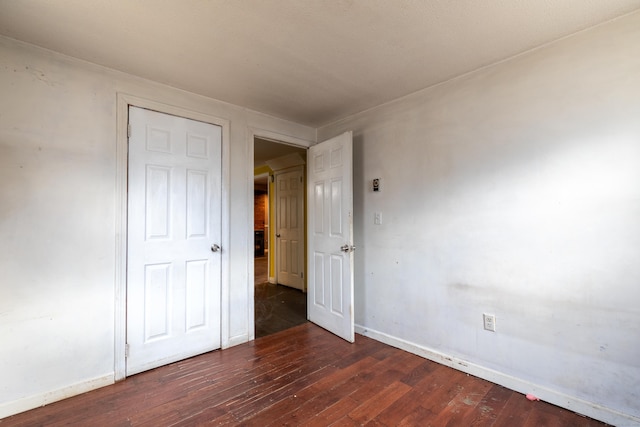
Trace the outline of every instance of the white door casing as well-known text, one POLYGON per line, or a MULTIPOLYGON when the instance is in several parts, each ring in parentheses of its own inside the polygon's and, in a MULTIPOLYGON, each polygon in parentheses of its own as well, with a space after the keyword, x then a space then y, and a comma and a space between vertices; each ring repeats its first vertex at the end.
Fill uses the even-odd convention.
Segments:
POLYGON ((309 320, 350 342, 354 342, 354 311, 353 307, 354 291, 353 264, 354 260, 353 225, 352 132, 347 132, 338 136, 310 147, 307 160, 308 250, 308 314, 309 320))
POLYGON ((220 347, 221 323, 220 313, 221 297, 221 250, 211 251, 221 243, 221 154, 222 132, 219 126, 134 107, 129 107, 131 134, 129 138, 127 264, 127 315, 126 328, 128 351, 125 374, 130 375, 220 347))
POLYGON ((275 173, 276 227, 276 273, 277 283, 299 289, 304 291, 304 200, 303 166, 298 166, 287 170, 275 173))

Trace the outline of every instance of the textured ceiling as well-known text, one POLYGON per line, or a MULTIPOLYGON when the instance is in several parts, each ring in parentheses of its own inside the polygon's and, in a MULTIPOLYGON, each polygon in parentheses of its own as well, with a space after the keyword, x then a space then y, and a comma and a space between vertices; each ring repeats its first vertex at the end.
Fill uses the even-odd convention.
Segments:
POLYGON ((536 47, 575 32, 640 8, 639 0, 237 0, 0 0, 0 34, 165 84, 315 127, 372 107, 536 47))

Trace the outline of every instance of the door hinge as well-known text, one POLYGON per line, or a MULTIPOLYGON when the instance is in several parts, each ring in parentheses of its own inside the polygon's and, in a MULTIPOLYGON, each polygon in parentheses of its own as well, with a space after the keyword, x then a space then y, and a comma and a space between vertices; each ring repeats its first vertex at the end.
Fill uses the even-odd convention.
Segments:
POLYGON ((300 179, 300 183, 304 182, 303 181, 303 177, 301 176, 298 178, 300 179))
POLYGON ((131 136, 131 124, 129 124, 131 123, 127 124, 127 137, 130 138, 131 136))
POLYGON ((130 350, 130 346, 127 342, 125 345, 125 358, 128 358, 129 356, 130 350))

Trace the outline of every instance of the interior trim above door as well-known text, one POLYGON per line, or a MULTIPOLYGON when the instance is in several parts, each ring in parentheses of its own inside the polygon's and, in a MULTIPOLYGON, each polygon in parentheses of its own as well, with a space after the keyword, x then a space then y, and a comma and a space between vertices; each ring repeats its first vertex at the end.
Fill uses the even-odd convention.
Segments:
MULTIPOLYGON (((126 343, 126 294, 127 234, 127 181, 128 141, 127 130, 129 105, 134 106, 216 125, 222 127, 222 208, 221 223, 222 227, 221 244, 222 248, 228 248, 230 240, 229 232, 230 218, 229 203, 230 159, 229 155, 230 133, 230 124, 228 120, 207 114, 124 93, 117 93, 116 128, 116 185, 115 262, 115 298, 114 321, 114 381, 123 380, 126 375, 125 349, 126 343)), ((223 251, 221 256, 221 348, 229 347, 229 287, 230 263, 228 251, 223 251)))

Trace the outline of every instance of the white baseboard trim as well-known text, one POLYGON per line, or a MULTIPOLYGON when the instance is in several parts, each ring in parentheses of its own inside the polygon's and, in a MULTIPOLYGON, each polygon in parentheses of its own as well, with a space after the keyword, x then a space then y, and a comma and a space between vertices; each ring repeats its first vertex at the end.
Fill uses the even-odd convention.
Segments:
POLYGON ((74 384, 55 390, 31 396, 26 397, 13 401, 0 403, 0 419, 42 406, 80 394, 105 386, 110 385, 114 383, 114 373, 74 384))
POLYGON ((640 418, 627 414, 550 389, 543 387, 522 379, 515 377, 454 357, 450 356, 429 348, 356 324, 354 329, 357 333, 436 362, 475 376, 524 394, 530 393, 549 403, 609 424, 617 426, 640 426, 640 418))
POLYGON ((231 336, 225 346, 222 347, 222 349, 230 348, 231 347, 248 342, 249 340, 249 334, 247 333, 248 334, 243 334, 232 337, 231 336))
POLYGON ((276 278, 274 277, 269 277, 268 280, 269 283, 272 284, 277 284, 276 278))

